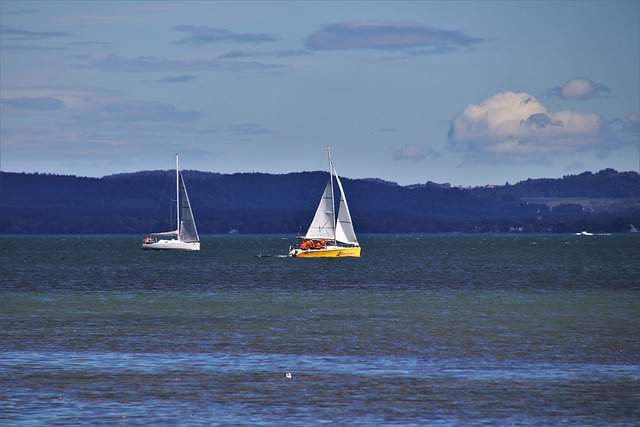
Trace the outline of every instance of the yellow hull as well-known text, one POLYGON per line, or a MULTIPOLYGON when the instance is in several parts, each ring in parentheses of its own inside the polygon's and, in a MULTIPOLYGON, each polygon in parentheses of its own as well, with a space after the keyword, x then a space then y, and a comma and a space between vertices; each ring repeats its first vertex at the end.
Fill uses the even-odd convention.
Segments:
POLYGON ((321 249, 303 250, 298 248, 291 250, 288 256, 302 258, 321 258, 356 257, 360 257, 361 247, 328 247, 321 249))

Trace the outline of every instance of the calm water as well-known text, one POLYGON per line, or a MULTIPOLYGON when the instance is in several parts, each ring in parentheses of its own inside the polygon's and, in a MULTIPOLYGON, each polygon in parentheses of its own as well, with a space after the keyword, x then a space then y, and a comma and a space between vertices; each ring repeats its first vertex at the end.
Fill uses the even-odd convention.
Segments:
POLYGON ((412 236, 362 236, 362 259, 290 259, 283 256, 294 239, 278 236, 205 236, 200 253, 148 252, 140 250, 141 236, 0 236, 0 424, 8 426, 67 425, 241 425, 262 426, 333 425, 341 426, 576 425, 631 426, 640 423, 640 235, 598 236, 541 235, 420 235, 412 236))

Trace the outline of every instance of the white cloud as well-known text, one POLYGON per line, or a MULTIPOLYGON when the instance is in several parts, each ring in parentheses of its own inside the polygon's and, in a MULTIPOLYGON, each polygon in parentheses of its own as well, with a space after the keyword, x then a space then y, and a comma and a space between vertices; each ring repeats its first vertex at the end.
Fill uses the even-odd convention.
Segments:
POLYGON ((478 105, 470 105, 456 115, 451 123, 448 138, 451 148, 464 154, 467 160, 483 163, 503 162, 508 163, 539 162, 547 160, 550 156, 561 154, 573 154, 591 149, 604 150, 613 148, 614 144, 610 144, 603 139, 604 128, 602 119, 595 113, 584 114, 570 111, 550 112, 531 95, 525 93, 501 92, 487 99, 478 105))
POLYGON ((563 86, 550 89, 547 93, 551 96, 557 96, 564 99, 581 100, 591 99, 596 96, 609 96, 611 93, 611 89, 604 85, 599 83, 594 83, 591 79, 581 77, 568 80, 563 86))

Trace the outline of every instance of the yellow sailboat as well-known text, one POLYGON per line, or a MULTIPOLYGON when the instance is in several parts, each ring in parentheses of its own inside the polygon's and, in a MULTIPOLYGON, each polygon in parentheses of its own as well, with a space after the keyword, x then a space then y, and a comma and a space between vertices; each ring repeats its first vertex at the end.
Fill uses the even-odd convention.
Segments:
POLYGON ((329 162, 329 180, 324 191, 312 222, 306 234, 298 247, 290 247, 289 256, 303 258, 338 257, 360 257, 361 249, 354 230, 345 194, 340 180, 336 172, 332 162, 330 148, 327 147, 329 162), (334 177, 339 189, 340 195, 339 208, 336 215, 334 192, 334 177))

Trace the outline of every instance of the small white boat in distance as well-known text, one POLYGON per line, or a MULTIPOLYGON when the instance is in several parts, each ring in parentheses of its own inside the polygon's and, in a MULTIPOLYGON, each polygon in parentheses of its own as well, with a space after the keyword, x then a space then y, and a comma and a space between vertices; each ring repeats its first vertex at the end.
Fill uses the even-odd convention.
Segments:
POLYGON ((575 234, 578 236, 593 236, 593 233, 590 233, 586 231, 583 231, 575 234))
POLYGON ((144 239, 142 247, 145 250, 179 250, 200 251, 200 242, 189 199, 183 177, 179 169, 179 163, 178 156, 176 153, 176 230, 172 231, 151 233, 144 239))

